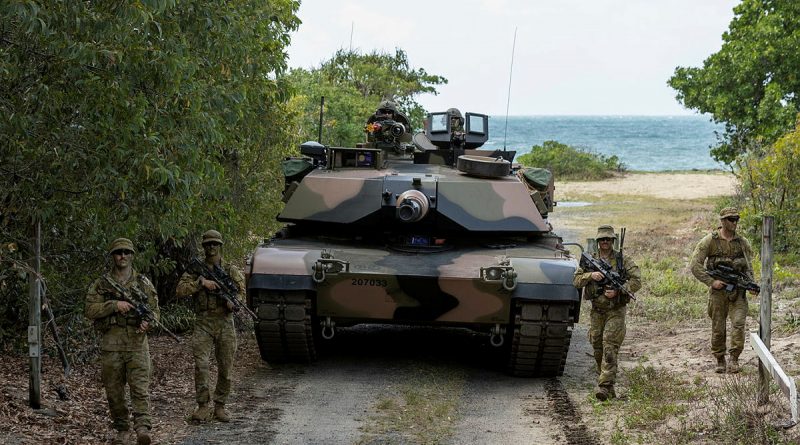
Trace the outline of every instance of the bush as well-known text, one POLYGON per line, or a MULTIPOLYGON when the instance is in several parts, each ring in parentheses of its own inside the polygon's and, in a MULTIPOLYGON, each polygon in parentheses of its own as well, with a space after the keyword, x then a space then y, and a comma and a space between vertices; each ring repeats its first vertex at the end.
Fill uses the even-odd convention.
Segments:
POLYGON ((517 157, 518 163, 528 166, 548 168, 559 179, 601 179, 613 176, 614 172, 624 171, 624 166, 616 155, 607 157, 601 154, 593 153, 554 141, 546 141, 540 146, 533 146, 531 152, 517 157))
POLYGON ((739 159, 738 173, 742 181, 742 191, 746 204, 742 209, 741 229, 745 230, 751 237, 757 248, 760 241, 762 215, 773 215, 775 224, 774 248, 776 252, 797 252, 800 248, 800 222, 797 217, 800 212, 800 189, 796 186, 800 180, 800 124, 795 130, 787 134, 771 146, 752 151, 739 159))

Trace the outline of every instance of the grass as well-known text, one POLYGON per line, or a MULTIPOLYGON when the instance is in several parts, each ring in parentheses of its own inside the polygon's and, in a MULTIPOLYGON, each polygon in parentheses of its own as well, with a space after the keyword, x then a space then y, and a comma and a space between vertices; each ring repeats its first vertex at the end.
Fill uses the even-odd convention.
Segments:
POLYGON ((667 445, 678 445, 702 443, 742 444, 770 444, 779 445, 798 444, 798 433, 794 429, 784 430, 779 426, 790 417, 787 399, 773 383, 770 387, 769 404, 761 405, 758 401, 758 378, 756 374, 729 375, 710 380, 696 378, 692 381, 686 381, 681 374, 640 364, 631 370, 623 371, 621 380, 627 387, 625 398, 609 402, 597 402, 592 398, 594 415, 599 419, 615 418, 613 431, 608 436, 608 443, 621 445, 657 443, 667 445))
POLYGON ((681 375, 662 369, 640 364, 633 369, 621 371, 621 382, 628 388, 622 398, 608 402, 594 402, 593 410, 598 419, 616 416, 614 431, 609 438, 609 442, 615 444, 650 443, 666 443, 665 441, 678 439, 677 443, 683 443, 679 437, 691 436, 696 427, 688 428, 691 418, 691 408, 694 403, 705 395, 705 388, 694 382, 687 382, 681 375), (667 425, 676 425, 676 431, 672 431, 669 440, 655 433, 667 425))
POLYGON ((445 366, 439 367, 427 364, 418 366, 417 370, 409 377, 408 381, 377 400, 362 429, 363 434, 358 444, 377 443, 408 443, 437 444, 445 442, 453 432, 453 428, 457 419, 456 408, 465 383, 465 376, 462 371, 445 366))

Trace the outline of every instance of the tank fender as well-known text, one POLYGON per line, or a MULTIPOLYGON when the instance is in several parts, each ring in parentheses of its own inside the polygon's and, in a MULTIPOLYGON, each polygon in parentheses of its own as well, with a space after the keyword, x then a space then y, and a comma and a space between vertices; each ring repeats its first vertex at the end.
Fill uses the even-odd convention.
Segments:
POLYGON ((255 289, 259 289, 282 290, 286 291, 291 290, 315 290, 316 288, 311 276, 305 275, 281 275, 259 274, 252 276, 248 284, 248 290, 255 289))

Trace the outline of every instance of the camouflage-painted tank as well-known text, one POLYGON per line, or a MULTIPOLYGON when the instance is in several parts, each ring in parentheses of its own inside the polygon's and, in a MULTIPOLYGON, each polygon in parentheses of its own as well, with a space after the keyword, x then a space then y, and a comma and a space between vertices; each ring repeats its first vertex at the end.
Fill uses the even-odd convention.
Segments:
POLYGON ((289 159, 283 164, 286 181, 285 207, 277 219, 288 224, 273 239, 257 247, 248 265, 248 302, 259 317, 255 328, 262 359, 271 362, 315 360, 317 343, 334 337, 338 329, 361 323, 405 324, 466 327, 485 334, 488 343, 498 348, 510 373, 521 376, 556 376, 563 372, 574 323, 579 319, 579 294, 571 283, 576 264, 546 219, 553 206, 553 177, 545 169, 520 169, 512 166, 513 152, 477 150, 488 138, 488 116, 471 112, 462 117, 458 110, 428 114, 423 132, 412 135, 408 120, 394 109, 385 114, 383 107, 366 123, 367 142, 353 148, 331 147, 312 142, 301 145, 302 158, 289 159))

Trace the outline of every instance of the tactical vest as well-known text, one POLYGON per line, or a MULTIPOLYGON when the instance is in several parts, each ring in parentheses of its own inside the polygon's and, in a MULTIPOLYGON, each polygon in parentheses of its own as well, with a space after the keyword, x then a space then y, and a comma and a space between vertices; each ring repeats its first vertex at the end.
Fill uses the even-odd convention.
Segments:
POLYGON ((724 242, 718 232, 714 231, 712 234, 712 239, 710 244, 705 266, 707 270, 715 269, 720 265, 725 265, 731 267, 740 272, 746 272, 749 259, 745 257, 743 242, 741 237, 737 237, 728 242, 724 242), (739 259, 744 259, 744 262, 739 259))
MULTIPOLYGON (((616 297, 609 299, 604 296, 604 286, 600 286, 596 282, 592 281, 588 285, 589 287, 588 292, 592 292, 592 309, 602 312, 627 305, 630 301, 630 296, 620 291, 616 297)), ((616 271, 622 274, 621 270, 624 266, 620 267, 617 263, 617 252, 613 251, 611 258, 608 261, 614 271, 616 271)), ((599 254, 594 254, 594 258, 599 258, 599 254)))
MULTIPOLYGON (((207 313, 224 315, 228 313, 227 304, 225 300, 214 293, 209 293, 205 288, 201 288, 198 292, 195 301, 195 312, 199 314, 207 313)), ((229 264, 221 263, 220 265, 224 272, 230 276, 231 272, 231 267, 229 264)))
MULTIPOLYGON (((119 312, 115 312, 108 316, 95 321, 95 325, 100 332, 104 333, 114 326, 124 327, 125 326, 133 326, 137 327, 142 323, 142 319, 135 310, 130 310, 124 314, 119 312)), ((103 283, 101 293, 105 301, 116 300, 120 300, 120 297, 112 287, 106 283, 103 283)), ((136 287, 140 290, 147 288, 142 281, 142 275, 137 274, 129 283, 133 282, 128 286, 122 286, 128 288, 136 287)), ((131 298, 135 298, 135 293, 132 292, 131 298)), ((141 303, 147 304, 147 301, 141 303)), ((113 280, 113 277, 108 277, 113 280)))

